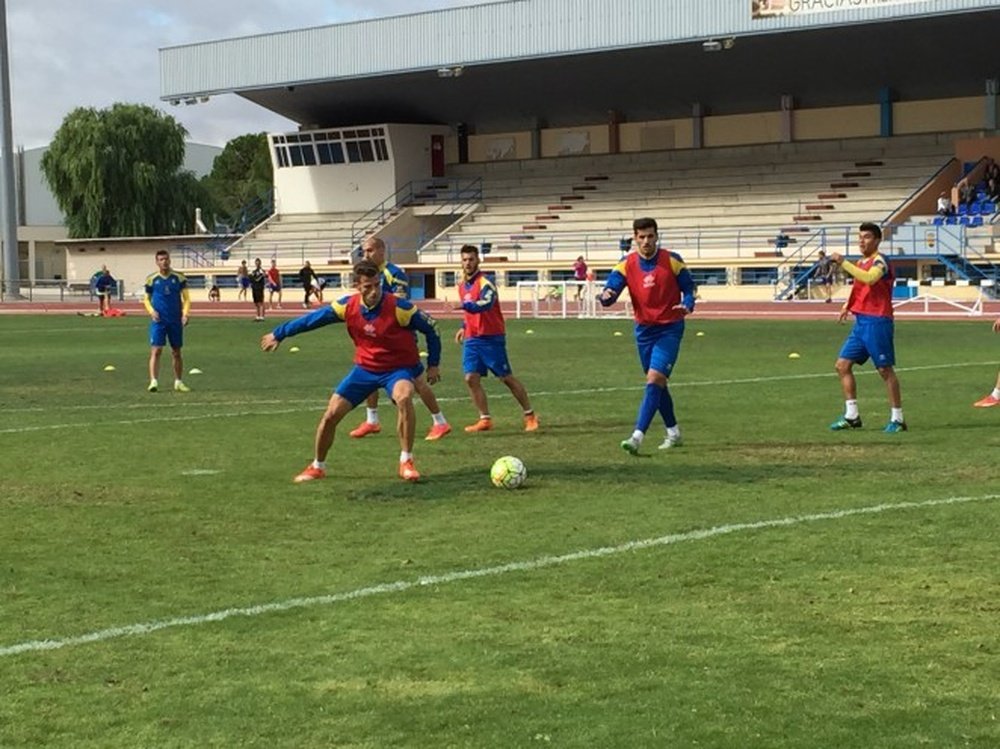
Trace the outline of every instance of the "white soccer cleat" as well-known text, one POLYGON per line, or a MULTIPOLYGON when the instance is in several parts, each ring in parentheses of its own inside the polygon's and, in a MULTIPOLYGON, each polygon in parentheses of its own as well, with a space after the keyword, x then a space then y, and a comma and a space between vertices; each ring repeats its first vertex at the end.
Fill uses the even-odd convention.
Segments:
POLYGON ((683 444, 683 438, 679 435, 673 436, 667 435, 662 443, 658 447, 659 450, 665 450, 684 445, 683 444))

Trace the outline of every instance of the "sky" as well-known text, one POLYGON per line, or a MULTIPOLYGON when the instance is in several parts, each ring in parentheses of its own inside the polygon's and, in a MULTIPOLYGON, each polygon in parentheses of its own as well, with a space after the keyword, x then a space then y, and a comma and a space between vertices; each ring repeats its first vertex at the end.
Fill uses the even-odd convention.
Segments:
POLYGON ((174 107, 160 100, 159 49, 179 45, 461 6, 481 4, 488 0, 211 0, 6 0, 13 146, 29 149, 49 144, 67 114, 77 107, 107 108, 115 103, 148 104, 176 118, 189 132, 188 141, 220 146, 245 133, 294 129, 295 124, 233 94, 214 96, 205 104, 174 107))

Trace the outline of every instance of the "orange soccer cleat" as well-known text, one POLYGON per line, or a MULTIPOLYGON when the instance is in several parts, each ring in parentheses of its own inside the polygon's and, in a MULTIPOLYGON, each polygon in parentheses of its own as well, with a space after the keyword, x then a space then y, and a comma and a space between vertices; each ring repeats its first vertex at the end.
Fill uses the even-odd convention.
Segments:
POLYGON ((306 468, 293 479, 294 483, 301 483, 314 480, 324 479, 326 476, 326 470, 319 468, 315 468, 311 463, 306 468))
POLYGON ((426 441, 435 441, 441 439, 452 431, 451 426, 447 423, 443 424, 433 424, 425 438, 426 441))
POLYGON ((537 415, 534 413, 524 415, 524 432, 532 432, 537 431, 539 427, 539 423, 537 415))
POLYGON ((349 436, 353 438, 362 438, 370 434, 375 434, 380 433, 381 429, 380 424, 373 424, 366 421, 360 425, 349 433, 349 436))
POLYGON ((403 480, 411 482, 417 482, 421 478, 420 474, 415 467, 412 459, 410 460, 400 462, 399 467, 399 475, 403 480))
POLYGON ((997 398, 991 393, 974 403, 973 406, 979 408, 986 408, 1000 405, 1000 399, 997 398))
POLYGON ((465 427, 464 431, 469 433, 490 431, 492 428, 492 420, 480 418, 476 423, 465 427))

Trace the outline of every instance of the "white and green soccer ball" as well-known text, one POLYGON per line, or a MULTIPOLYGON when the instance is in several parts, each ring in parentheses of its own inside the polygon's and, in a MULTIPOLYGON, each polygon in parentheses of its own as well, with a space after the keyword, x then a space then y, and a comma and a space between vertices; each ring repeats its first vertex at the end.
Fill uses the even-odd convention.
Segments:
POLYGON ((494 486, 506 489, 515 489, 522 485, 527 476, 527 471, 522 461, 514 456, 505 456, 496 460, 490 469, 490 479, 494 486))

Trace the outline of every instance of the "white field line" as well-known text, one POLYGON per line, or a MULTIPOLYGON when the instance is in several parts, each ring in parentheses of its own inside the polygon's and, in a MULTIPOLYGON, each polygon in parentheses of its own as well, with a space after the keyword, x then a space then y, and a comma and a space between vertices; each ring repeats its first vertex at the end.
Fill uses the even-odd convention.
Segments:
MULTIPOLYGON (((100 421, 101 425, 123 426, 176 421, 192 421, 253 416, 269 416, 303 412, 301 407, 263 410, 259 406, 272 405, 291 405, 300 404, 321 409, 326 404, 317 398, 289 400, 268 400, 252 401, 254 408, 250 410, 112 421, 100 421)), ((821 373, 769 376, 671 383, 670 388, 707 387, 730 386, 774 382, 832 378, 836 376, 833 370, 821 373)), ((531 392, 533 398, 586 395, 619 392, 629 392, 641 390, 641 386, 629 386, 552 391, 531 392)), ((169 404, 131 404, 123 408, 188 408, 193 405, 204 407, 219 407, 248 406, 248 400, 201 402, 185 399, 169 404)), ((42 431, 76 428, 90 428, 97 425, 90 423, 65 423, 0 429, 0 434, 19 434, 42 431)), ((53 410, 62 412, 99 409, 106 410, 107 405, 90 405, 12 408, 3 409, 5 414, 20 413, 43 413, 53 410)), ((999 365, 998 361, 967 362, 895 368, 897 372, 909 372, 999 365)), ((437 400, 445 403, 466 401, 468 397, 442 397, 437 400)), ((856 372, 859 376, 876 374, 875 369, 866 369, 856 372)), ((504 393, 496 393, 493 397, 505 397, 504 393)))
POLYGON ((548 555, 525 561, 517 561, 490 567, 469 569, 374 585, 329 595, 293 598, 245 607, 230 608, 203 614, 157 620, 93 631, 82 635, 27 641, 0 647, 0 657, 60 649, 126 637, 147 635, 161 630, 219 622, 234 617, 255 617, 277 612, 331 605, 350 601, 473 579, 493 577, 520 572, 530 572, 574 562, 607 557, 635 551, 672 545, 743 532, 794 526, 809 523, 904 510, 989 501, 1000 499, 1000 493, 973 497, 954 497, 916 502, 889 503, 759 521, 728 524, 623 543, 618 545, 582 550, 559 555, 548 555))

